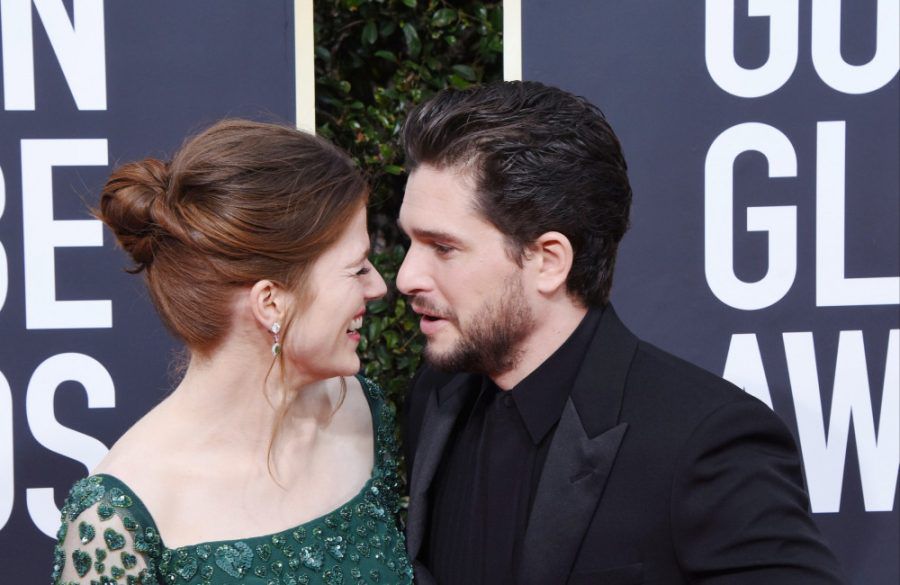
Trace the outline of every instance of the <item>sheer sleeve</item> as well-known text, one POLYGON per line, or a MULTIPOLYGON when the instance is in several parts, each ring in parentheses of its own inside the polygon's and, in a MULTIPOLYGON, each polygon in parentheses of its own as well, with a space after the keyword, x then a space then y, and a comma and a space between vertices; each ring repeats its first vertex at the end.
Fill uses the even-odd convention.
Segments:
POLYGON ((138 584, 147 585, 157 583, 153 571, 154 562, 146 541, 144 532, 124 508, 115 506, 115 488, 109 491, 95 475, 75 483, 62 510, 61 526, 57 535, 58 542, 54 550, 52 581, 53 585, 90 584, 138 584))

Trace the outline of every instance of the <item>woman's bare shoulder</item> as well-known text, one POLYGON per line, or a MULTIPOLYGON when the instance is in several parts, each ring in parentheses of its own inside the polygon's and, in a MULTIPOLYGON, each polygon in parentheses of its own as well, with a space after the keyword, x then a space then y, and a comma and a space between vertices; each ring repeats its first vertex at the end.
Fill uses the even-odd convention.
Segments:
POLYGON ((113 476, 130 485, 146 483, 146 476, 151 475, 156 477, 168 467, 160 464, 164 462, 172 463, 177 454, 172 452, 167 443, 169 439, 168 429, 170 425, 166 419, 165 413, 157 406, 132 425, 114 444, 100 463, 92 470, 92 474, 105 474, 113 476))

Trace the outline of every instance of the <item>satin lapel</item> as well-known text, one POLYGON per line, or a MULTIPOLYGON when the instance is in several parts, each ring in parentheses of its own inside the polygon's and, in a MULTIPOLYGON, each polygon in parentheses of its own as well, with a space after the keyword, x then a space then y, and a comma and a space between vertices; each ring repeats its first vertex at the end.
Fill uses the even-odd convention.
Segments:
POLYGON ((622 423, 591 439, 585 432, 571 398, 567 403, 551 443, 538 486, 523 544, 518 583, 522 585, 546 585, 566 582, 586 530, 602 493, 627 426, 622 423))
POLYGON ((423 540, 429 506, 428 497, 428 490, 436 471, 446 444, 457 417, 468 393, 464 390, 473 377, 468 375, 458 375, 445 386, 430 394, 423 418, 422 429, 416 451, 410 482, 410 499, 407 520, 407 549, 410 559, 416 559, 423 540))
POLYGON ((546 585, 566 582, 587 529, 601 497, 628 425, 620 417, 628 374, 639 342, 621 322, 610 304, 606 307, 581 367, 552 440, 537 489, 524 540, 518 575, 521 585, 546 585))

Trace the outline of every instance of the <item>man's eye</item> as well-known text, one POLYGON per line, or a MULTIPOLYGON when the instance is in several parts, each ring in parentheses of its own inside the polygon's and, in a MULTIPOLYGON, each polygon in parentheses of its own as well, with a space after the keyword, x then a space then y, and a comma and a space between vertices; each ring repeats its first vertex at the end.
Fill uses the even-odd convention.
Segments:
POLYGON ((449 253, 455 249, 451 247, 437 243, 432 243, 433 248, 438 255, 445 255, 449 253))

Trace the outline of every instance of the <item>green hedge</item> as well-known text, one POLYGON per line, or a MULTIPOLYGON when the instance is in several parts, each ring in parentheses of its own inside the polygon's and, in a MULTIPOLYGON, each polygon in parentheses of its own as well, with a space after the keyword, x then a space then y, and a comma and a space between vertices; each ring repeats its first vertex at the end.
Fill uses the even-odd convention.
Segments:
POLYGON ((314 4, 315 15, 317 132, 347 150, 367 173, 372 189, 369 223, 374 245, 374 263, 389 284, 388 296, 371 304, 359 346, 365 374, 381 385, 397 404, 418 366, 423 345, 416 320, 402 296, 396 293, 393 283, 404 254, 404 243, 395 224, 405 184, 402 150, 397 139, 401 123, 409 109, 445 87, 464 88, 474 83, 502 79, 502 2, 389 0, 317 0, 314 4))

